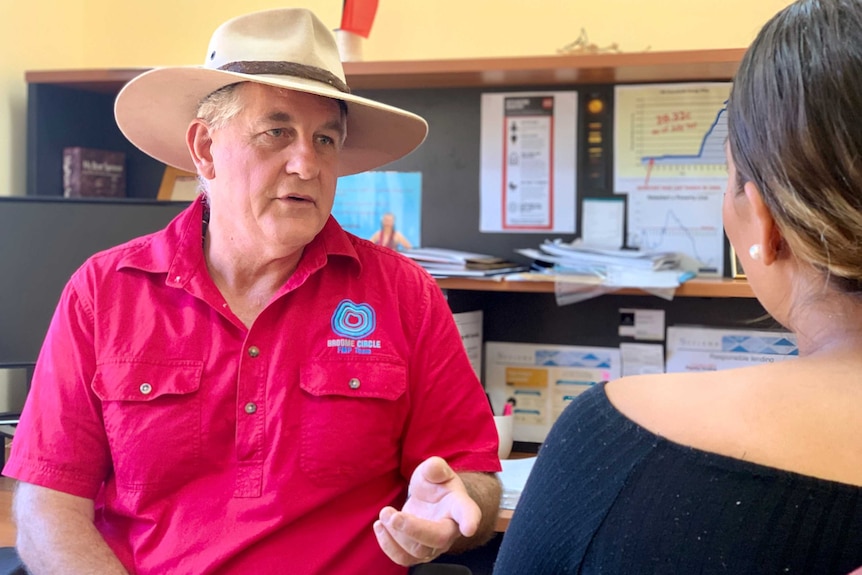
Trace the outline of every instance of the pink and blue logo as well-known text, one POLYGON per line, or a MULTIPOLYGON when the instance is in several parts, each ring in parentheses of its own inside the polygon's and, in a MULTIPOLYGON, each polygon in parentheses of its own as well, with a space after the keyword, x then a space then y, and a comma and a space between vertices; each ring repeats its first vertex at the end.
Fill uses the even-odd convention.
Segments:
POLYGON ((372 349, 380 349, 380 340, 362 339, 374 332, 376 328, 376 314, 373 308, 367 303, 358 304, 346 298, 339 303, 331 318, 331 329, 337 337, 328 340, 327 347, 335 347, 340 354, 356 353, 361 354, 371 354, 372 349))

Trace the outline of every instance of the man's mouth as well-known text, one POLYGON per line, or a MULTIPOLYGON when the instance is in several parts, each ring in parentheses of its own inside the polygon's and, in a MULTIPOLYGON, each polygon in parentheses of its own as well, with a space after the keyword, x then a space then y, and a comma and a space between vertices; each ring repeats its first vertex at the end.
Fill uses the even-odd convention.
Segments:
POLYGON ((314 203, 314 200, 310 197, 301 195, 291 194, 284 197, 277 198, 283 201, 286 201, 300 203, 314 203))

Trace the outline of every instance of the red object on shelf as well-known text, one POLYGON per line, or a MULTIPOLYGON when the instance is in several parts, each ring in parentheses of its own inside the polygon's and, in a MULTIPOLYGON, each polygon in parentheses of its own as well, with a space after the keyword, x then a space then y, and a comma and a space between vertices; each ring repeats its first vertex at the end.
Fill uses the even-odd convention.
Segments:
POLYGON ((340 29, 355 33, 368 39, 378 6, 378 0, 344 0, 341 24, 340 29))

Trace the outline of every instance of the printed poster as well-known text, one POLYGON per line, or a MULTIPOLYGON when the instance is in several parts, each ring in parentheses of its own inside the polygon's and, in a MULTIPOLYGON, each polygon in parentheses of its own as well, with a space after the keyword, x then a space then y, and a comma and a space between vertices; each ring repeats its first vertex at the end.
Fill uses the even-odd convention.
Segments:
POLYGON ((578 395, 599 382, 619 378, 621 373, 621 363, 619 349, 610 348, 492 342, 487 342, 485 348, 485 386, 495 413, 500 415, 506 402, 514 399, 514 441, 542 442, 553 424, 568 404, 578 395))
POLYGON ((365 239, 370 239, 381 230, 384 222, 388 220, 394 224, 394 230, 402 234, 411 247, 421 247, 421 172, 371 171, 353 175, 339 177, 332 214, 342 227, 347 231, 365 239))
POLYGON ((534 233, 551 232, 574 233, 576 217, 576 145, 577 93, 573 91, 561 92, 543 92, 497 93, 483 94, 481 100, 480 232, 534 233))

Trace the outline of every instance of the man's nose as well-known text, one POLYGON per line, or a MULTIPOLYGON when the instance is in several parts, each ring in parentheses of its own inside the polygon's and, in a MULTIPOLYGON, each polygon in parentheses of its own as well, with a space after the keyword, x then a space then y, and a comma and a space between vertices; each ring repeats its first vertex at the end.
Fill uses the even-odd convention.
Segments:
POLYGON ((305 180, 316 178, 320 171, 320 161, 313 140, 302 138, 295 141, 293 145, 288 148, 288 157, 286 163, 286 169, 289 174, 294 174, 305 180))

